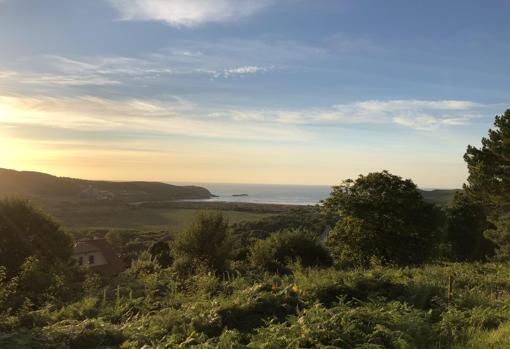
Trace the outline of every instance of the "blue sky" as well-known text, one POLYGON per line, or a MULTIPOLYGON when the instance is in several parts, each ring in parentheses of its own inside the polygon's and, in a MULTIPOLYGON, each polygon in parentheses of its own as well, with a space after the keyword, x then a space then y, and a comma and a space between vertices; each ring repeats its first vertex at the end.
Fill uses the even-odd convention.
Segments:
POLYGON ((467 144, 478 144, 489 128, 494 116, 510 106, 508 83, 510 50, 509 1, 451 1, 233 0, 0 0, 0 135, 4 143, 0 151, 0 166, 51 172, 58 175, 121 180, 132 179, 197 182, 332 184, 359 174, 386 169, 413 180, 422 187, 460 187, 467 176, 462 157, 467 144))

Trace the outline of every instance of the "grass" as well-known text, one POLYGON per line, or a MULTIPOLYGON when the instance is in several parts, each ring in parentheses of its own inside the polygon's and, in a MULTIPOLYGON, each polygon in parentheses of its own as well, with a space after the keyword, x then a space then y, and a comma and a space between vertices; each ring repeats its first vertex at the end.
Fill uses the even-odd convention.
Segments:
POLYGON ((510 323, 507 323, 492 331, 476 331, 470 335, 470 340, 466 343, 462 345, 455 347, 455 349, 506 349, 510 348, 510 323))
MULTIPOLYGON (((73 205, 65 207, 54 207, 47 210, 68 230, 95 229, 134 229, 144 231, 155 231, 166 230, 172 232, 186 228, 201 209, 202 208, 185 208, 165 207, 161 208, 141 207, 136 207, 124 205, 110 205, 106 206, 96 205, 73 205)), ((257 212, 230 210, 218 210, 232 223, 256 221, 274 214, 266 212, 257 212)))

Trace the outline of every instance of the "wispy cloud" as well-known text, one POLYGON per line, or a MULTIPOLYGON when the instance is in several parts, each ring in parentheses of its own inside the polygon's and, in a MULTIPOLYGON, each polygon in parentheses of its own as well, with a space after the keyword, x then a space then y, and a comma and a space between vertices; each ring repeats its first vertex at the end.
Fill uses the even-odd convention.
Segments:
POLYGON ((477 117, 476 111, 487 109, 485 105, 470 101, 452 100, 370 100, 351 103, 337 104, 329 108, 312 108, 301 110, 234 110, 226 111, 223 117, 229 118, 233 120, 240 120, 256 122, 269 122, 299 125, 331 125, 354 124, 394 124, 420 130, 433 130, 440 127, 464 125, 469 123, 477 117))
POLYGON ((382 124, 408 127, 413 129, 430 131, 443 127, 453 127, 469 123, 476 118, 476 110, 483 110, 487 106, 468 101, 445 100, 441 101, 403 100, 377 101, 364 101, 336 105, 330 108, 322 108, 295 110, 279 110, 271 109, 263 110, 219 108, 198 104, 178 97, 170 96, 164 99, 108 99, 89 96, 70 97, 20 96, 0 96, 0 124, 13 126, 27 124, 85 131, 110 131, 115 133, 144 132, 148 134, 175 135, 229 139, 293 141, 304 141, 319 137, 317 130, 308 126, 327 127, 344 127, 348 125, 382 124))
MULTIPOLYGON (((0 79, 5 79, 9 78, 14 77, 17 73, 13 71, 4 71, 0 70, 0 79)), ((0 0, 1 3, 2 0, 0 0)))
MULTIPOLYGON (((202 77, 210 80, 243 76, 252 76, 278 70, 281 71, 298 68, 307 62, 320 60, 335 53, 326 47, 309 45, 296 42, 269 38, 264 40, 246 40, 228 39, 215 42, 181 40, 173 43, 172 47, 163 48, 155 52, 143 54, 135 57, 125 56, 82 56, 78 57, 46 54, 26 57, 0 67, 0 83, 6 86, 30 85, 35 88, 49 86, 55 91, 59 88, 63 94, 70 94, 68 87, 73 87, 81 93, 93 93, 93 90, 85 87, 116 85, 115 95, 122 95, 124 91, 129 90, 142 94, 154 86, 154 90, 161 90, 163 86, 175 90, 175 84, 193 83, 193 79, 202 77)), ((16 90, 27 92, 22 87, 16 90)))
POLYGON ((255 74, 259 72, 265 72, 269 70, 271 68, 267 68, 255 66, 243 66, 241 67, 231 68, 223 70, 223 72, 217 72, 215 73, 215 77, 219 77, 221 76, 225 78, 228 78, 234 76, 247 75, 251 75, 255 74))
POLYGON ((227 59, 223 59, 214 52, 202 52, 186 50, 181 50, 156 53, 137 58, 114 56, 83 57, 79 59, 55 55, 44 55, 25 58, 15 69, 0 70, 0 82, 5 83, 9 82, 15 85, 24 84, 33 85, 70 87, 77 86, 93 86, 122 85, 119 90, 123 91, 123 86, 130 86, 133 80, 143 81, 147 84, 163 84, 168 83, 167 76, 189 76, 211 78, 228 78, 236 76, 254 75, 275 69, 275 66, 249 65, 237 64, 238 61, 251 61, 245 56, 237 57, 233 54, 227 59))
POLYGON ((192 27, 206 23, 238 21, 241 18, 253 15, 270 5, 271 1, 267 0, 258 0, 254 1, 248 0, 217 0, 213 1, 205 0, 109 0, 112 5, 119 11, 123 20, 146 21, 159 21, 175 27, 192 27))
POLYGON ((84 131, 110 131, 116 133, 130 133, 128 132, 165 135, 182 135, 196 137, 208 137, 229 139, 294 141, 308 139, 307 131, 284 125, 277 127, 267 124, 248 124, 225 119, 208 116, 202 107, 176 97, 168 97, 165 101, 133 99, 114 100, 89 96, 56 98, 40 96, 35 97, 13 96, 0 96, 0 124, 13 126, 26 124, 84 131))
POLYGON ((42 85, 60 85, 65 87, 74 86, 91 86, 114 85, 120 84, 120 82, 115 80, 104 77, 92 75, 27 75, 23 76, 19 76, 17 80, 18 83, 42 85))
POLYGON ((392 119, 395 124, 411 128, 418 130, 434 130, 442 126, 448 125, 452 126, 463 125, 469 123, 469 119, 456 118, 448 119, 442 119, 432 115, 421 115, 414 117, 410 117, 405 115, 403 116, 396 116, 392 119))

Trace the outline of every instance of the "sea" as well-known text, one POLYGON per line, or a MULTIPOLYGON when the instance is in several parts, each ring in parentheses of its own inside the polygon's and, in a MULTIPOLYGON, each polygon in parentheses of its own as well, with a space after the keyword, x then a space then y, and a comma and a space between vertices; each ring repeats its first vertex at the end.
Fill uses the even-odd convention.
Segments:
POLYGON ((207 188, 216 197, 199 201, 216 202, 235 202, 250 203, 273 204, 300 205, 314 205, 327 198, 331 191, 331 186, 303 185, 277 185, 255 184, 235 184, 201 183, 194 184, 207 188))

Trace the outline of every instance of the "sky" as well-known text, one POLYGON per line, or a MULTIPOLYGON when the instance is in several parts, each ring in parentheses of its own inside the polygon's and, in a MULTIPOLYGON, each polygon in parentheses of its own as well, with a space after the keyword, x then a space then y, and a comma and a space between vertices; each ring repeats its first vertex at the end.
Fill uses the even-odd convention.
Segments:
POLYGON ((510 91, 508 87, 510 47, 510 1, 325 0, 0 0, 0 167, 39 171, 76 178, 119 180, 153 180, 169 182, 209 182, 335 185, 347 178, 385 169, 425 188, 458 188, 466 181, 467 171, 462 157, 468 144, 479 145, 497 115, 510 107, 510 91))

